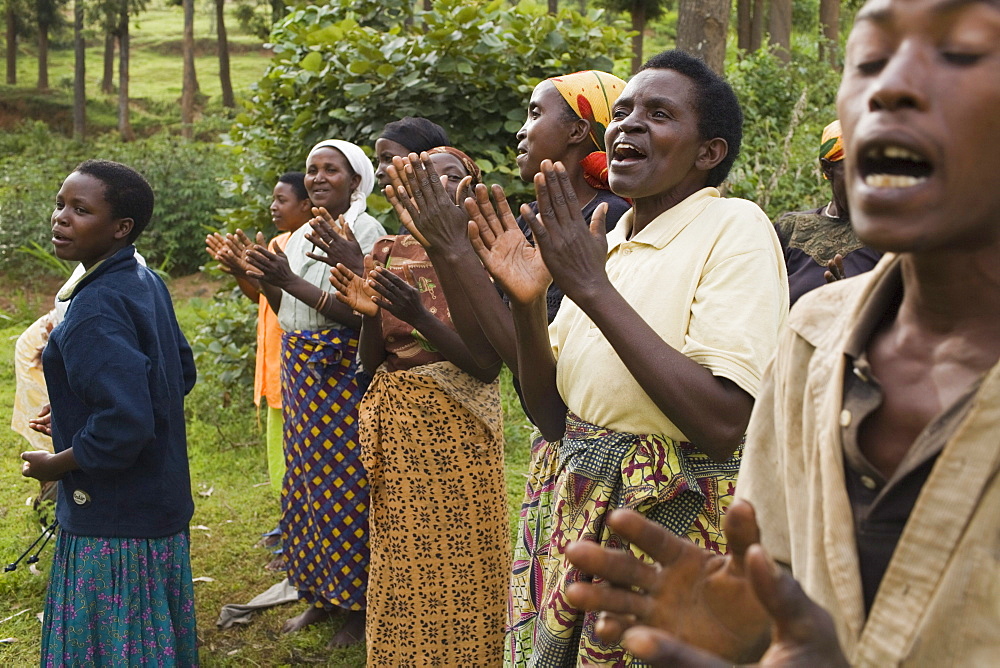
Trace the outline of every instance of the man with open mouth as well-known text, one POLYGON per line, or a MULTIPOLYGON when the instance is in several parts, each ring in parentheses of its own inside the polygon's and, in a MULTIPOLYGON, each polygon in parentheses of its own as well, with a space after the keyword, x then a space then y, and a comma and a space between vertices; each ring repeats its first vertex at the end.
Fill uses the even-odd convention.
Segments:
POLYGON ((732 505, 726 526, 732 552, 726 557, 712 557, 669 536, 634 515, 619 513, 608 521, 626 540, 633 538, 666 568, 641 565, 626 555, 580 543, 569 554, 581 568, 637 590, 575 586, 569 597, 579 604, 610 611, 597 625, 606 638, 615 639, 628 627, 622 644, 654 665, 730 665, 763 657, 762 665, 993 665, 1000 642, 1000 530, 1000 450, 997 437, 1000 417, 1000 155, 1000 7, 996 1, 871 0, 859 11, 848 45, 838 107, 845 137, 845 167, 852 222, 861 241, 887 254, 873 272, 814 290, 795 306, 754 409, 737 493, 746 502, 732 505), (723 663, 679 641, 696 640, 691 626, 699 621, 701 635, 743 646, 723 663))

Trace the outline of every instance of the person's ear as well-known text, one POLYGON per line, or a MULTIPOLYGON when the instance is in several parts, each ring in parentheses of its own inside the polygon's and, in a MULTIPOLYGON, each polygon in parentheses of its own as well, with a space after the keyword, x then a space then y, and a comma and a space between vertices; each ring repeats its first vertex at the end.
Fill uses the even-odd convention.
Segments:
POLYGON ((354 174, 351 180, 351 185, 350 190, 352 193, 360 186, 361 180, 361 176, 357 174, 354 174))
POLYGON ((825 158, 820 158, 820 164, 822 172, 828 180, 833 176, 834 168, 834 163, 829 160, 825 158))
MULTIPOLYGON (((570 124, 569 133, 567 140, 567 145, 573 145, 582 143, 590 140, 590 132, 591 126, 590 122, 584 119, 578 118, 570 124)), ((598 150, 595 146, 594 150, 598 150)))
POLYGON ((313 217, 311 216, 313 206, 311 201, 307 196, 299 201, 300 211, 304 214, 309 214, 309 217, 313 217))
POLYGON ((702 143, 697 157, 695 161, 695 166, 698 170, 709 172, 724 160, 728 154, 728 144, 725 139, 717 137, 702 143))
POLYGON ((130 218, 122 218, 115 221, 115 225, 116 227, 114 237, 116 239, 123 239, 128 237, 134 227, 134 219, 130 218))

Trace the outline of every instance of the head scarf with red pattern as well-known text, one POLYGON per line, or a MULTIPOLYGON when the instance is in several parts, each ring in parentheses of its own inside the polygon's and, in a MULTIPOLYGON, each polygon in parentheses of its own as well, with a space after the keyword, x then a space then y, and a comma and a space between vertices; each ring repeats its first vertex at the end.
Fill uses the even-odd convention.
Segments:
POLYGON ((604 138, 605 131, 611 119, 611 109, 627 83, 612 74, 594 70, 587 70, 549 79, 579 118, 589 121, 591 125, 590 136, 597 150, 591 153, 581 161, 585 178, 591 186, 609 190, 607 173, 608 169, 604 138))
POLYGON ((481 170, 474 160, 461 150, 450 146, 438 146, 428 150, 427 153, 431 155, 438 153, 446 153, 458 158, 469 175, 473 178, 472 186, 482 182, 482 177, 481 170))
POLYGON ((839 161, 844 159, 844 150, 841 125, 839 120, 835 120, 824 128, 821 139, 820 158, 833 162, 839 161))

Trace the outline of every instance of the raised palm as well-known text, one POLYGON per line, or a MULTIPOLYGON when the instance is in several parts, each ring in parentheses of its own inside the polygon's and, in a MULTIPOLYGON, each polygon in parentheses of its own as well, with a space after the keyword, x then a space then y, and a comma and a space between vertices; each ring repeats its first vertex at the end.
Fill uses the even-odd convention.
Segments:
POLYGON ((374 263, 370 254, 364 257, 364 279, 342 264, 338 264, 331 269, 330 281, 337 291, 335 295, 337 299, 357 312, 366 316, 374 316, 378 314, 379 307, 375 300, 380 296, 368 283, 368 276, 374 269, 374 263))
POLYGON ((258 231, 255 236, 255 241, 251 240, 242 229, 237 229, 235 233, 227 234, 225 238, 224 262, 236 272, 245 274, 253 269, 252 265, 246 260, 246 250, 250 248, 255 244, 266 247, 266 238, 262 232, 258 231))
POLYGON ((742 661, 761 655, 769 639, 770 619, 754 591, 745 563, 746 550, 759 539, 752 509, 746 504, 734 504, 724 522, 730 542, 730 554, 722 556, 677 537, 635 513, 620 510, 609 517, 609 525, 622 537, 641 548, 654 560, 655 564, 641 563, 629 553, 602 548, 594 544, 575 544, 568 553, 570 560, 582 570, 605 579, 612 587, 582 584, 574 585, 569 592, 570 600, 583 608, 604 611, 596 631, 607 642, 617 643, 626 629, 637 624, 667 631, 680 641, 717 653, 729 661, 742 661))
MULTIPOLYGON (((467 247, 467 226, 468 218, 464 210, 452 201, 429 158, 418 158, 414 153, 405 158, 396 157, 386 171, 392 184, 385 189, 386 197, 393 206, 403 226, 426 248, 467 247)), ((466 176, 461 183, 467 188, 471 181, 471 177, 466 176)))
POLYGON ((638 658, 657 668, 723 668, 759 657, 761 668, 848 668, 831 616, 807 596, 789 572, 777 566, 758 543, 759 532, 750 504, 737 501, 730 509, 725 522, 731 552, 723 558, 670 534, 667 530, 630 511, 614 511, 607 522, 622 537, 640 547, 656 561, 655 565, 643 564, 629 554, 590 543, 574 543, 566 555, 578 568, 608 580, 606 584, 573 584, 568 592, 571 602, 584 608, 603 611, 596 630, 606 642, 619 642, 638 658))
POLYGON ((485 267, 512 301, 524 304, 530 303, 544 295, 552 279, 539 251, 528 243, 516 222, 500 186, 493 186, 493 194, 497 203, 495 207, 491 202, 486 186, 478 185, 475 192, 475 198, 466 199, 465 208, 471 220, 469 224, 469 237, 476 252, 485 267))
POLYGON ((481 234, 477 237, 475 232, 471 232, 473 246, 484 266, 511 300, 523 304, 529 303, 543 296, 553 280, 542 259, 540 252, 528 243, 520 229, 513 230, 507 230, 493 239, 488 247, 482 240, 481 234))

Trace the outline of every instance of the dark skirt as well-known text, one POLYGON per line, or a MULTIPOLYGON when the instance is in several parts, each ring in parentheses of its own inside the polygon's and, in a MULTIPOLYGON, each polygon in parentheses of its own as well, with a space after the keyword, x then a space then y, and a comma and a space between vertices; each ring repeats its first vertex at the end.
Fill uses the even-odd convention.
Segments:
POLYGON ((59 531, 44 613, 41 666, 198 666, 198 660, 194 596, 190 559, 189 537, 186 531, 170 536, 156 539, 87 537, 59 531))

